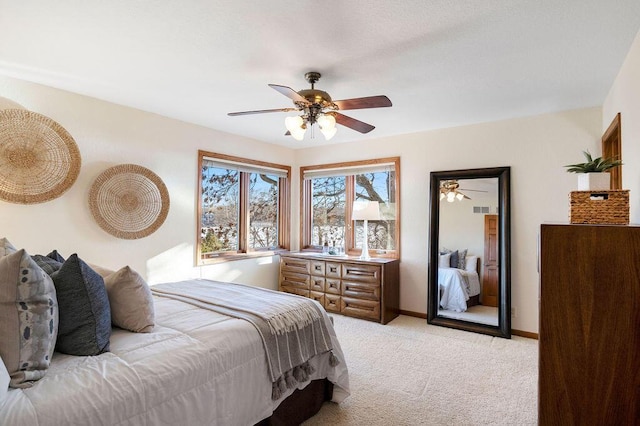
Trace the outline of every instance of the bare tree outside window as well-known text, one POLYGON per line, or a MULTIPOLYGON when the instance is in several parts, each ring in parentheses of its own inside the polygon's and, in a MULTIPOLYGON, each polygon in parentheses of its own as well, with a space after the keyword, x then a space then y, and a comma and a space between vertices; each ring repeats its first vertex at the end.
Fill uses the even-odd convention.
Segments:
POLYGON ((253 249, 260 248, 275 248, 278 244, 278 177, 274 175, 251 173, 249 181, 250 182, 249 193, 249 247, 253 249))
POLYGON ((312 204, 313 208, 312 227, 312 244, 322 246, 325 242, 330 246, 343 247, 345 243, 345 214, 346 196, 345 192, 346 178, 343 176, 337 177, 316 178, 312 180, 312 204))
POLYGON ((204 257, 214 252, 238 250, 239 195, 239 170, 225 169, 216 167, 204 166, 202 170, 202 191, 201 198, 202 202, 201 235, 201 250, 204 257))
POLYGON ((197 256, 197 264, 218 262, 248 255, 255 256, 289 248, 290 209, 290 167, 276 164, 213 153, 199 151, 200 168, 199 172, 200 186, 198 217, 197 256))
MULTIPOLYGON (((395 171, 391 170, 389 171, 380 171, 355 175, 355 185, 356 201, 377 201, 380 205, 382 221, 368 221, 368 245, 369 249, 380 250, 395 250, 395 236, 396 228, 392 206, 396 199, 395 176, 395 171)), ((363 222, 358 222, 355 229, 356 235, 355 241, 358 248, 362 247, 363 222)))
POLYGON ((320 165, 302 166, 299 172, 303 178, 301 188, 301 250, 319 251, 326 242, 330 246, 344 247, 345 254, 358 255, 361 250, 363 239, 363 221, 352 221, 352 208, 356 201, 376 201, 380 207, 380 220, 368 222, 368 245, 374 257, 399 258, 399 184, 400 157, 390 157, 386 158, 320 165))

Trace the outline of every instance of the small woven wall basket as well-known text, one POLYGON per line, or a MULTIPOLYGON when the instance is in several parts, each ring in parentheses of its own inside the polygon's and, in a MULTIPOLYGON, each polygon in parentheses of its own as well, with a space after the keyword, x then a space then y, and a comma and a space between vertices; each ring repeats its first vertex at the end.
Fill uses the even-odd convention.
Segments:
POLYGON ((95 220, 101 228, 113 236, 124 239, 137 239, 145 237, 156 231, 164 222, 168 214, 170 202, 167 188, 161 179, 149 169, 133 164, 122 164, 107 169, 96 178, 90 190, 89 199, 90 208, 95 220))
POLYGON ((0 110, 0 199, 13 203, 24 204, 42 203, 57 198, 70 188, 78 177, 81 165, 81 156, 77 145, 72 136, 59 124, 46 116, 26 110, 14 109, 0 110))
POLYGON ((629 225, 629 190, 610 190, 608 191, 574 191, 570 193, 570 223, 575 224, 608 224, 629 225))

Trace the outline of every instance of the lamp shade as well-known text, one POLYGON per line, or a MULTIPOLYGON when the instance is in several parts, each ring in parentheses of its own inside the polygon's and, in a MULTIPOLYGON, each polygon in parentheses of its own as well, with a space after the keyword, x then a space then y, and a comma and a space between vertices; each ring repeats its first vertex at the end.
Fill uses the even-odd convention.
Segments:
POLYGON ((292 132, 299 131, 301 127, 304 122, 301 116, 292 116, 290 117, 286 117, 285 120, 285 127, 286 127, 288 131, 292 132))
POLYGON ((329 131, 335 128, 336 122, 335 118, 333 115, 327 114, 322 114, 317 120, 319 126, 323 129, 327 131, 329 131))
POLYGON ((381 219, 379 206, 379 202, 375 201, 355 201, 353 207, 352 220, 379 220, 381 219))

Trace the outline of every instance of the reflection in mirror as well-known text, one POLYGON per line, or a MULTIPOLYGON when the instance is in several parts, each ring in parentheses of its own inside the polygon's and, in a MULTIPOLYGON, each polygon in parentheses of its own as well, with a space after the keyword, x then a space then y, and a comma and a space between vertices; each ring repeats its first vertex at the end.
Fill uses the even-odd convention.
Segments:
POLYGON ((432 324, 441 325, 503 337, 510 337, 510 294, 509 241, 509 168, 490 168, 440 172, 432 172, 431 177, 431 212, 428 322, 432 324))
POLYGON ((491 268, 490 261, 496 269, 495 257, 490 254, 497 251, 495 219, 498 213, 498 178, 464 179, 443 181, 440 206, 438 282, 442 291, 437 315, 498 326, 497 284, 490 279, 496 274, 486 274, 484 270, 491 268), (451 196, 454 190, 455 196, 451 196))

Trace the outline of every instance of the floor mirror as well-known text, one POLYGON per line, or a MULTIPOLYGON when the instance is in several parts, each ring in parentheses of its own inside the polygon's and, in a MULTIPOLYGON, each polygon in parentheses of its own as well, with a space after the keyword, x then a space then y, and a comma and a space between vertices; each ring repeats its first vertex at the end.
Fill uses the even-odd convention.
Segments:
POLYGON ((510 249, 510 167, 505 167, 487 168, 432 172, 430 176, 430 220, 428 268, 428 300, 427 323, 507 338, 511 338, 510 249))

